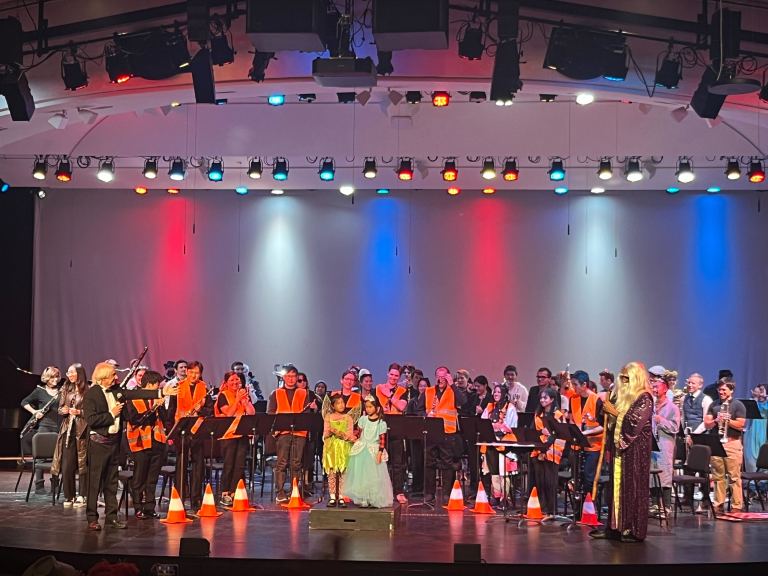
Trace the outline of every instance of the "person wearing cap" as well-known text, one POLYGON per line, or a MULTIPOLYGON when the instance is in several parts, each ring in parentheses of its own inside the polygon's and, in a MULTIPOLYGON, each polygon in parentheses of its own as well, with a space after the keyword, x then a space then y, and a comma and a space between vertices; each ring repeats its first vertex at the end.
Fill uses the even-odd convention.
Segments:
POLYGON ((652 394, 655 399, 652 421, 652 430, 660 451, 652 453, 652 468, 657 468, 661 470, 659 477, 663 503, 665 511, 657 511, 660 515, 664 512, 665 517, 671 513, 671 501, 674 458, 677 434, 680 427, 680 412, 676 404, 668 397, 669 383, 664 377, 651 381, 652 394))
POLYGON ((517 412, 521 412, 525 410, 529 395, 527 388, 517 380, 517 370, 516 366, 510 364, 505 367, 504 372, 504 385, 508 388, 509 397, 517 412))
MULTIPOLYGON (((407 402, 405 398, 406 388, 398 384, 401 373, 401 368, 399 364, 393 363, 388 366, 387 382, 376 386, 375 393, 385 415, 402 415, 407 407, 407 402)), ((405 497, 403 493, 405 481, 405 468, 406 464, 405 439, 389 433, 388 441, 389 468, 393 489, 399 502, 405 502, 405 497)))
POLYGON ((582 483, 581 487, 583 493, 591 492, 597 469, 597 465, 603 442, 604 433, 603 424, 603 402, 589 387, 590 379, 588 373, 582 370, 577 370, 571 377, 571 382, 577 394, 570 399, 570 421, 581 429, 582 433, 589 441, 589 446, 577 451, 581 455, 582 461, 581 479, 582 483))

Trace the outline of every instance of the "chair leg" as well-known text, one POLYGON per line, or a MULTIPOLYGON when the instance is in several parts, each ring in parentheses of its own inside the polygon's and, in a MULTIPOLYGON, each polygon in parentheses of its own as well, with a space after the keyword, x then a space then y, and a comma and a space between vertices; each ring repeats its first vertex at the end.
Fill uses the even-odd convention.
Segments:
POLYGON ((35 461, 33 458, 32 464, 32 468, 26 496, 25 501, 28 502, 30 497, 32 482, 33 484, 35 473, 35 461))
POLYGON ((51 475, 51 494, 52 506, 55 506, 57 498, 58 487, 59 483, 57 478, 59 477, 51 475))
POLYGON ((14 490, 14 492, 18 491, 18 488, 21 481, 21 479, 25 471, 26 463, 24 463, 19 473, 14 490))
POLYGON ((681 505, 679 499, 679 487, 673 482, 674 504, 673 509, 674 507, 674 518, 676 521, 678 509, 681 505))

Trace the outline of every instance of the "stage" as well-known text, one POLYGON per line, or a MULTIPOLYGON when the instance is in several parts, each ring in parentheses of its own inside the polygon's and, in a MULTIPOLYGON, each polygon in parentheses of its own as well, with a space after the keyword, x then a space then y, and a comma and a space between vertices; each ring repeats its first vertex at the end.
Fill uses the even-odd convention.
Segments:
POLYGON ((372 570, 378 575, 420 572, 445 574, 508 573, 512 564, 517 574, 540 572, 546 565, 559 574, 582 573, 585 568, 592 574, 615 573, 620 565, 623 574, 644 573, 656 566, 674 566, 678 574, 701 573, 704 564, 741 564, 737 569, 740 576, 763 571, 768 557, 768 523, 737 523, 717 521, 685 512, 667 530, 651 519, 647 541, 636 545, 590 539, 587 527, 574 526, 570 531, 557 525, 523 525, 497 517, 462 512, 430 511, 415 508, 403 510, 393 532, 369 531, 310 530, 308 511, 287 511, 265 501, 265 509, 249 513, 226 513, 215 519, 196 519, 190 524, 165 525, 157 521, 128 518, 127 530, 106 529, 98 533, 86 531, 85 509, 65 509, 60 505, 52 506, 49 497, 31 495, 29 504, 24 501, 25 492, 12 492, 17 473, 0 471, 0 555, 3 574, 20 574, 27 565, 47 552, 83 570, 101 559, 122 560, 138 563, 144 574, 150 574, 153 564, 178 564, 180 575, 211 574, 213 570, 265 569, 278 570, 284 574, 306 574, 307 569, 320 569, 322 561, 343 560, 332 565, 334 574, 358 574, 372 570), (211 558, 177 558, 181 538, 204 538, 211 542, 211 558), (454 543, 481 544, 482 564, 453 564, 454 543))

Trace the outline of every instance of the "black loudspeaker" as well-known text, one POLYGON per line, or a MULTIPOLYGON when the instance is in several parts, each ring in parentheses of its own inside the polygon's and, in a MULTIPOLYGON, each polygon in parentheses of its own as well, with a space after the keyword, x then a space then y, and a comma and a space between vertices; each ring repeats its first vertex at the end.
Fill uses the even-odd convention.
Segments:
POLYGON ((22 27, 20 22, 16 19, 12 17, 0 19, 0 64, 16 64, 21 65, 23 62, 23 52, 22 27))
POLYGON ((416 3, 412 0, 375 0, 373 4, 373 34, 378 50, 385 51, 408 49, 448 49, 449 9, 448 0, 420 0, 416 3))
POLYGON ((703 118, 714 119, 716 118, 726 98, 725 96, 710 93, 709 88, 715 81, 717 77, 716 73, 709 66, 704 69, 700 83, 693 95, 691 101, 691 106, 698 115, 703 118))
POLYGON ((211 55, 208 48, 201 48, 196 55, 192 58, 190 67, 192 75, 196 103, 205 103, 214 104, 216 100, 214 72, 213 72, 211 55))
POLYGON ((276 2, 272 0, 246 0, 246 33, 256 49, 261 52, 295 51, 316 52, 325 52, 324 34, 329 5, 324 0, 291 0, 287 2, 276 2))
POLYGON ((462 544, 456 543, 454 546, 454 563, 482 563, 481 554, 481 544, 462 544))
POLYGON ((24 73, 14 69, 4 75, 0 75, 0 96, 4 96, 13 121, 29 121, 34 113, 35 109, 35 103, 26 77, 24 73))
POLYGON ((710 33, 711 37, 710 52, 710 60, 715 61, 738 58, 740 54, 741 26, 741 12, 726 9, 714 13, 711 20, 710 33))
POLYGON ((180 538, 179 557, 210 557, 210 544, 208 540, 203 538, 180 538))

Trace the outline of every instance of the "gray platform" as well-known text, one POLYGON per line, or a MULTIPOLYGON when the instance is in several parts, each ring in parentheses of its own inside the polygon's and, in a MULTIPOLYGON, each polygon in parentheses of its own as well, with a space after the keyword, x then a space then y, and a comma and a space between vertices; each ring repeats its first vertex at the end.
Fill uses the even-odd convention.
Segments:
POLYGON ((400 506, 379 509, 371 508, 358 508, 353 505, 347 508, 312 508, 309 513, 309 529, 341 530, 394 531, 400 519, 400 506))

